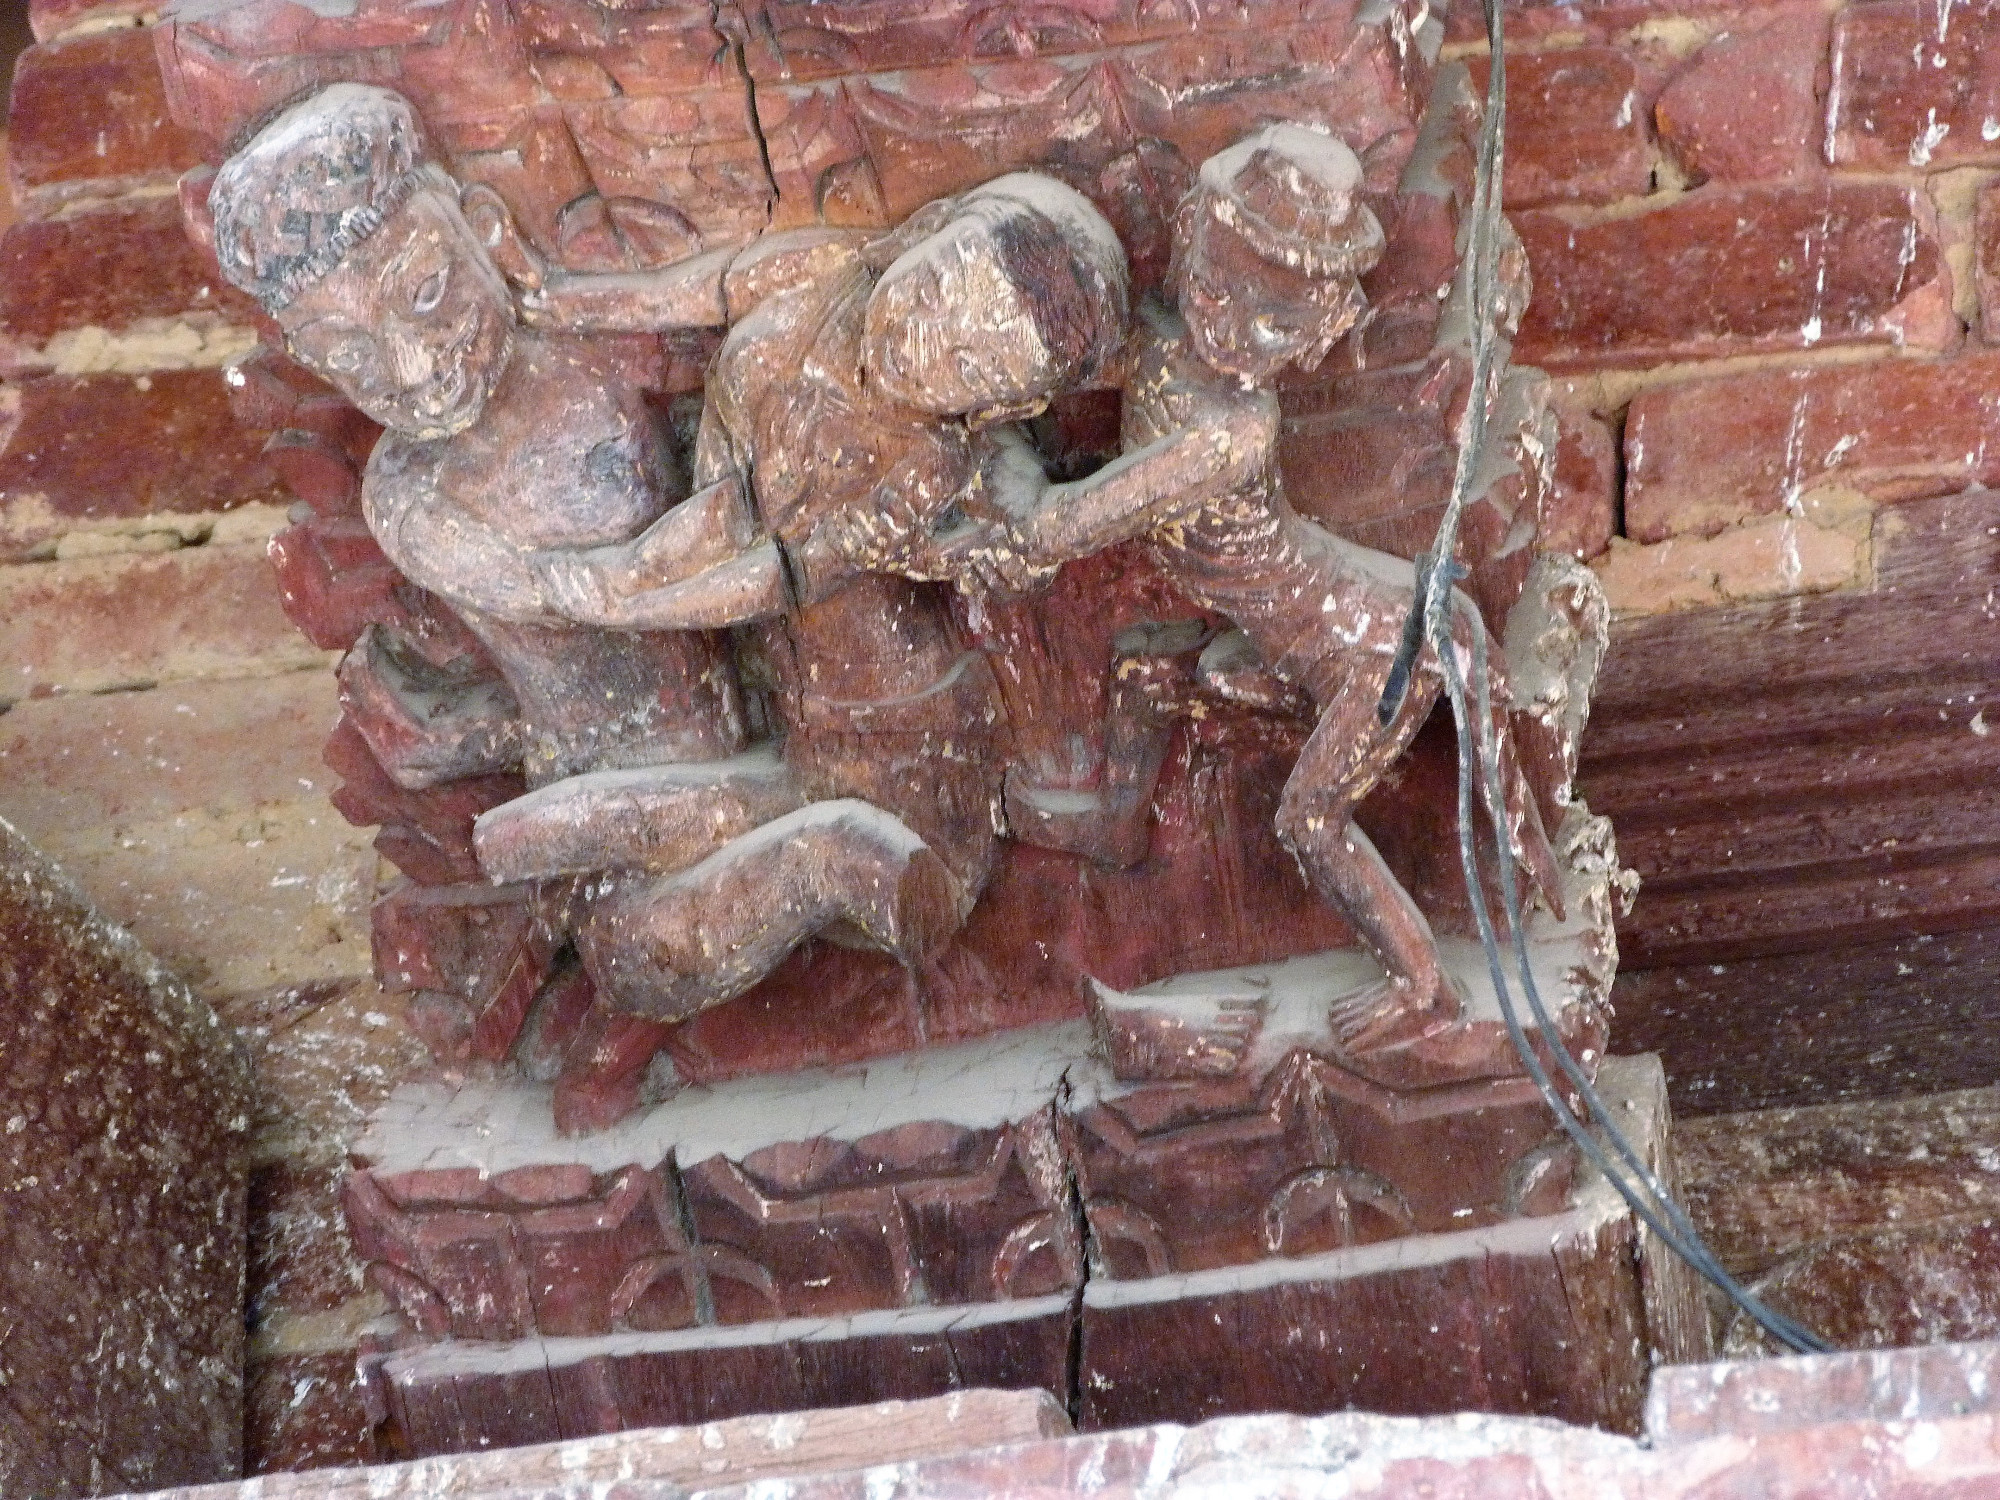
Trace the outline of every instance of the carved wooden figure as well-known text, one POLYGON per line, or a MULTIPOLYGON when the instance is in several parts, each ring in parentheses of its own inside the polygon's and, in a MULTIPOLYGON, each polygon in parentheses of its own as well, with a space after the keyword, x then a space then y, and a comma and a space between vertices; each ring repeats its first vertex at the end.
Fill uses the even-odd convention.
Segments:
MULTIPOLYGON (((1086 199, 1054 180, 1016 173, 964 196, 928 205, 897 232, 864 247, 835 239, 787 285, 751 274, 771 250, 751 251, 724 284, 733 326, 713 365, 695 458, 695 494, 632 543, 581 551, 552 549, 530 560, 567 617, 618 630, 686 630, 758 623, 749 648, 783 734, 781 763, 759 763, 765 819, 746 831, 738 820, 740 768, 718 765, 705 788, 677 770, 673 793, 640 810, 624 777, 582 778, 482 816, 478 837, 489 873, 509 879, 618 868, 588 884, 578 948, 611 1007, 657 1020, 679 1020, 747 991, 804 940, 829 929, 921 964, 955 933, 992 874, 1002 820, 1004 709, 986 657, 959 634, 937 562, 885 569, 873 533, 849 524, 854 515, 903 517, 902 544, 920 550, 948 509, 976 502, 995 474, 1020 458, 993 430, 1096 378, 1121 345, 1127 312, 1123 255, 1110 228, 1086 199), (707 835, 706 849, 666 829, 707 835)), ((530 301, 531 317, 606 332, 670 326, 682 315, 677 270, 658 275, 551 276, 530 301)))
MULTIPOLYGON (((569 907, 579 953, 608 1008, 652 1022, 678 1021, 751 988, 803 940, 826 930, 920 964, 957 930, 991 873, 1001 816, 1001 710, 985 657, 960 640, 940 585, 872 570, 874 537, 818 522, 872 506, 920 518, 913 537, 1014 458, 987 430, 1094 380, 1119 346, 1127 317, 1123 254, 1103 217, 1072 189, 1025 173, 928 208, 865 252, 847 236, 805 232, 635 275, 545 273, 489 192, 461 192, 429 158, 414 112, 393 92, 340 83, 285 111, 222 169, 210 197, 223 269, 278 318, 290 350, 390 430, 370 461, 362 497, 370 528, 392 563, 451 604, 497 658, 520 707, 514 721, 451 736, 441 764, 434 735, 372 747, 406 785, 525 762, 532 794, 483 814, 476 837, 486 874, 509 883, 578 877, 569 907), (648 407, 593 343, 618 332, 717 324, 735 323, 716 360, 689 495, 648 407), (782 731, 782 759, 751 749, 735 663, 718 628, 769 620, 748 644, 782 731), (529 287, 525 327, 490 249, 529 287)), ((659 1039, 648 1031, 639 1046, 602 1049, 593 1067, 635 1074, 659 1039)), ((465 705, 422 702, 424 681, 392 691, 434 728, 465 705)), ((359 671, 379 683, 398 668, 371 645, 359 671)))
MULTIPOLYGON (((1027 580, 1070 559, 1141 536, 1157 566, 1194 604, 1230 619, 1242 632, 1216 638, 1196 663, 1197 676, 1219 697, 1282 710, 1308 698, 1319 720, 1279 804, 1280 835, 1320 892, 1341 910, 1388 972, 1383 982, 1334 1000, 1335 1031, 1347 1051, 1360 1056, 1430 1038, 1460 1017, 1461 1001, 1424 916, 1351 815, 1402 753, 1436 701, 1443 677, 1431 651, 1419 657, 1417 683, 1390 724, 1379 724, 1376 709, 1416 591, 1410 562, 1340 541, 1287 504, 1277 463, 1278 405, 1267 387, 1287 366, 1316 367, 1365 310, 1358 280, 1382 255, 1382 229, 1360 202, 1361 163, 1337 138, 1278 124, 1209 159, 1177 215, 1171 285, 1179 310, 1149 299, 1140 309, 1125 383, 1124 457, 1087 479, 1049 486, 1032 463, 1011 463, 999 478, 1001 520, 985 525, 986 541, 906 547, 923 529, 910 513, 856 517, 853 530, 878 542, 877 563, 922 572, 937 557, 961 560, 974 587, 988 574, 1027 580)), ((1494 703, 1514 849, 1545 899, 1560 915, 1562 882, 1533 797, 1513 755, 1503 669, 1493 666, 1494 703)), ((1466 659, 1483 624, 1472 601, 1462 599, 1455 626, 1466 659)))

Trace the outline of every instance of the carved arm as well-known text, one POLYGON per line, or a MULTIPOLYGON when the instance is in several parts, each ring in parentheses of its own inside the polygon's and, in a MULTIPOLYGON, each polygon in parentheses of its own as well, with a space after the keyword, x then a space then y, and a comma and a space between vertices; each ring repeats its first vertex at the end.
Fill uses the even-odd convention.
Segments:
POLYGON ((642 333, 688 328, 722 328, 737 321, 773 294, 858 265, 866 232, 825 229, 805 229, 765 235, 748 245, 711 251, 652 270, 632 272, 575 272, 552 268, 541 273, 538 285, 523 289, 518 302, 523 320, 531 325, 581 333, 642 333))
POLYGON ((563 617, 581 623, 628 629, 717 628, 782 612, 790 598, 785 569, 774 542, 758 542, 759 528, 740 474, 732 474, 688 496, 632 541, 590 549, 550 550, 531 554, 528 564, 552 605, 563 617))
POLYGON ((1253 479, 1270 460, 1275 437, 1275 413, 1266 399, 1218 407, 1215 420, 1168 434, 1121 457, 1083 480, 1048 485, 1025 506, 1019 493, 1002 497, 1002 506, 1015 516, 1009 530, 1028 564, 1045 568, 1138 537, 1253 479))
POLYGON ((732 248, 700 255, 651 271, 583 273, 549 269, 538 286, 521 292, 518 305, 522 319, 530 325, 580 333, 656 332, 679 328, 718 328, 728 321, 723 281, 737 252, 732 248))

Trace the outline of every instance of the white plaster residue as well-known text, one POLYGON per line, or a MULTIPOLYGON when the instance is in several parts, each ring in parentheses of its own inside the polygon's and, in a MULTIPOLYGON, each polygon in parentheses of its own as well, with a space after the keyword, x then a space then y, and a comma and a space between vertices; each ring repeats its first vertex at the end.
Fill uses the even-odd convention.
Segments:
POLYGON ((1908 152, 1910 166, 1920 168, 1929 164, 1938 147, 1942 144, 1951 129, 1949 123, 1937 120, 1935 107, 1927 109, 1927 124, 1923 133, 1912 142, 1908 152))
POLYGON ((56 375, 131 374, 143 376, 147 372, 216 368, 237 364, 255 350, 259 336, 253 328, 235 326, 198 315, 180 319, 145 318, 117 331, 91 326, 65 330, 54 335, 40 352, 39 362, 45 362, 56 375))
POLYGON ((386 1172, 471 1166, 490 1174, 550 1161, 576 1162, 603 1173, 634 1163, 656 1165, 672 1153, 686 1165, 720 1154, 736 1159, 775 1141, 852 1140, 907 1123, 940 1120, 979 1130, 1021 1118, 1052 1099, 1066 1074, 1073 1090, 1088 1100, 1110 1080, 1095 1061, 1087 1022, 1015 1030, 968 1043, 868 1061, 856 1066, 742 1078, 710 1087, 693 1087, 608 1131, 574 1139, 556 1135, 545 1088, 517 1082, 474 1081, 455 1088, 441 1083, 412 1084, 392 1095, 354 1148, 362 1159, 386 1172))
POLYGON ((1941 1454, 1943 1447, 1942 1437, 1934 1423, 1922 1423, 1913 1427, 1902 1442, 1902 1458, 1911 1471, 1921 1471, 1936 1460, 1941 1454))

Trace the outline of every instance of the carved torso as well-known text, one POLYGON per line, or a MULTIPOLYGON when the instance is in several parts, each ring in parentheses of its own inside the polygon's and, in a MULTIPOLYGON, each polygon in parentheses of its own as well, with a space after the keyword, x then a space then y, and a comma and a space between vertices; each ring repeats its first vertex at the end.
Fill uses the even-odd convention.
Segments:
MULTIPOLYGON (((790 763, 817 796, 863 796, 912 823, 974 887, 982 882, 1001 770, 994 740, 1001 713, 988 666, 960 639, 946 586, 871 572, 853 577, 761 628, 761 645, 774 673, 790 763)), ((948 504, 971 473, 970 444, 963 426, 884 404, 865 389, 861 355, 862 317, 872 278, 860 268, 773 295, 734 326, 713 366, 694 480, 699 487, 735 470, 747 475, 761 522, 794 560, 794 578, 812 596, 813 580, 797 579, 797 550, 819 521, 842 509, 868 504, 884 485, 917 506, 948 504)))
POLYGON ((1412 569, 1407 562, 1341 541, 1297 513, 1286 500, 1276 452, 1279 417, 1276 397, 1266 390, 1245 391, 1218 374, 1193 351, 1177 313, 1153 304, 1142 309, 1134 370, 1124 401, 1122 445, 1126 453, 1176 433, 1214 434, 1216 441, 1255 443, 1260 457, 1249 480, 1186 510, 1150 533, 1147 546, 1158 566, 1197 603, 1224 615, 1250 635, 1268 666, 1324 703, 1355 673, 1357 654, 1377 658, 1377 669, 1386 674, 1411 593, 1412 569))
POLYGON ((466 580, 492 584, 482 558, 449 549, 454 521, 492 528, 518 549, 584 547, 628 539, 654 520, 685 491, 671 452, 640 395, 578 340, 527 336, 518 342, 507 375, 481 422, 453 437, 423 440, 387 433, 374 451, 363 488, 365 513, 382 549, 405 573, 448 600, 489 647, 518 699, 527 729, 527 775, 537 784, 579 771, 723 757, 741 748, 746 738, 740 696, 725 639, 708 632, 610 632, 535 619, 535 610, 495 611, 488 596, 461 586, 466 580))

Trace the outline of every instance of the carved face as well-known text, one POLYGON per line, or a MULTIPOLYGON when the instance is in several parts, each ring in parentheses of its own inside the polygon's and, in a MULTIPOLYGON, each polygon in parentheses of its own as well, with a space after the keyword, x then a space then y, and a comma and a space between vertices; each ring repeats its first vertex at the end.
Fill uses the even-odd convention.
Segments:
POLYGON ((1318 277, 1268 259, 1208 214, 1184 213, 1169 283, 1198 354, 1213 367, 1251 385, 1267 384, 1290 364, 1308 370, 1317 366, 1364 312, 1367 301, 1352 276, 1318 277))
POLYGON ((1123 269, 1114 237, 1093 208, 1058 184, 1027 184, 1018 176, 960 199, 942 225, 899 256, 882 275, 866 306, 863 359, 869 384, 899 403, 938 416, 975 414, 990 419, 1032 414, 1099 364, 1122 335, 1126 309, 1123 269), (1015 194, 1042 193, 1047 212, 1015 194))
POLYGON ((396 432, 427 439, 454 435, 475 423, 505 370, 510 351, 513 314, 506 288, 453 201, 441 191, 423 187, 325 277, 309 285, 278 315, 291 354, 340 390, 368 415, 396 432))

